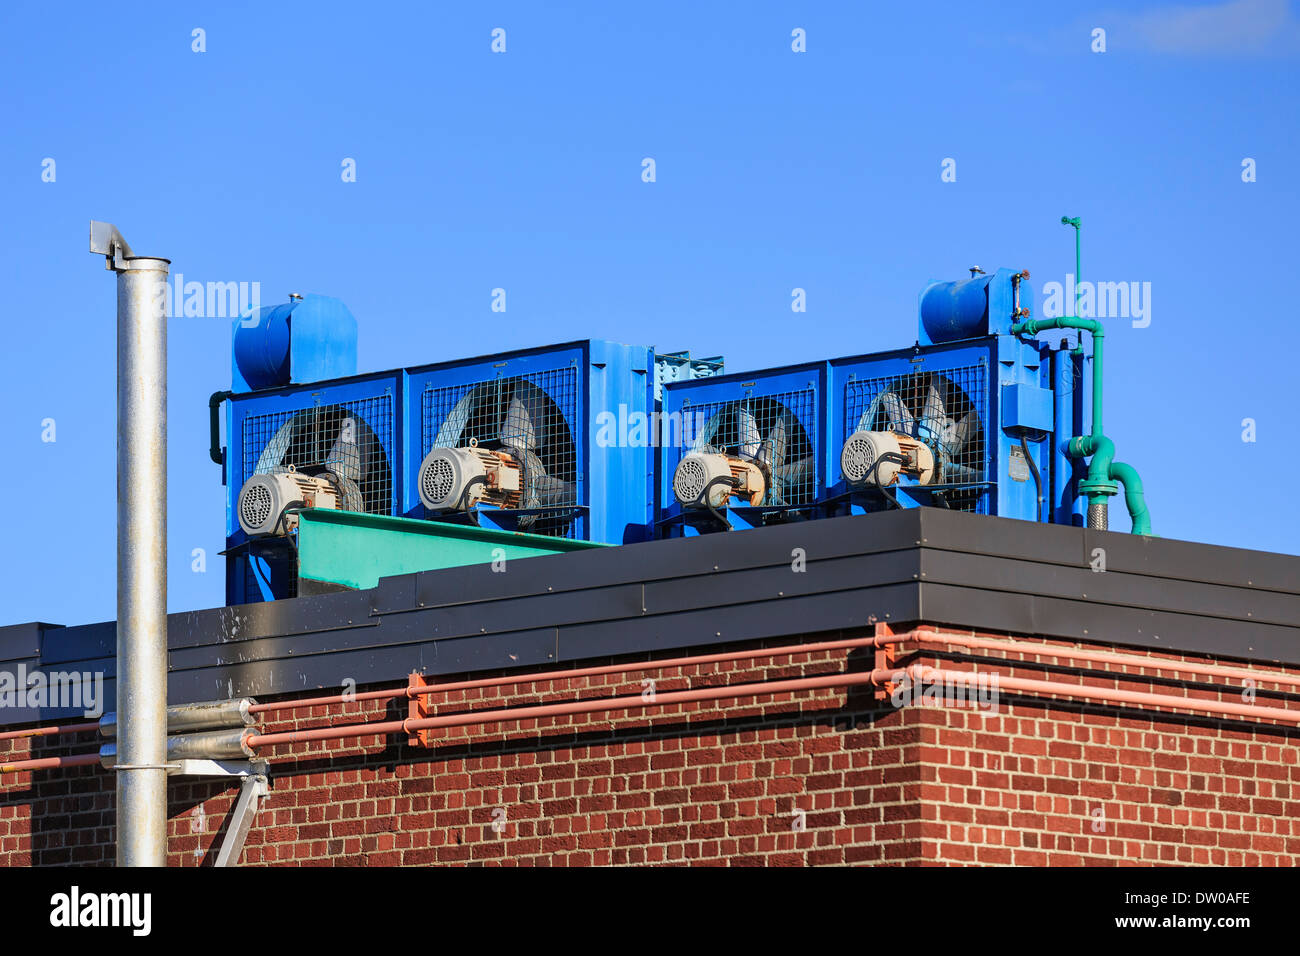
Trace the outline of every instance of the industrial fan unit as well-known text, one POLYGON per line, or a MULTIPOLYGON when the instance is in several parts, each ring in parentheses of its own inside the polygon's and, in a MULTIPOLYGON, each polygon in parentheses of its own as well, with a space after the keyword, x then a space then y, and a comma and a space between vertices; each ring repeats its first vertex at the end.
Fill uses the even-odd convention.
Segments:
POLYGON ((651 518, 653 450, 646 424, 653 419, 653 352, 647 348, 590 340, 547 348, 526 350, 408 370, 408 446, 412 451, 405 508, 407 516, 477 524, 481 527, 619 544, 646 539, 651 518), (630 419, 639 426, 640 439, 626 426, 630 419))
POLYGON ((989 407, 987 354, 983 352, 946 353, 911 350, 832 361, 831 379, 839 401, 833 411, 839 484, 833 492, 872 492, 876 501, 887 508, 913 501, 969 511, 986 511, 987 479, 986 417, 989 407))
POLYGON ((922 294, 919 342, 912 348, 837 359, 830 361, 830 430, 834 449, 824 502, 826 515, 851 514, 892 508, 924 506, 1049 521, 1047 506, 1059 463, 1051 442, 1058 405, 1066 416, 1072 414, 1073 392, 1053 393, 1051 373, 1056 361, 1049 346, 1007 334, 1012 322, 1029 312, 1033 298, 1024 273, 1003 270, 951 283, 931 283, 922 294))
POLYGON ((258 391, 229 397, 227 470, 230 496, 227 544, 227 602, 246 603, 294 595, 296 571, 292 537, 297 525, 296 511, 306 508, 323 508, 383 515, 396 514, 397 501, 394 464, 396 404, 400 390, 398 375, 388 374, 258 391))
POLYGON ((825 365, 819 363, 741 375, 722 375, 664 386, 663 415, 665 440, 661 461, 663 510, 658 526, 662 535, 693 534, 773 523, 804 517, 819 497, 823 454, 825 365))

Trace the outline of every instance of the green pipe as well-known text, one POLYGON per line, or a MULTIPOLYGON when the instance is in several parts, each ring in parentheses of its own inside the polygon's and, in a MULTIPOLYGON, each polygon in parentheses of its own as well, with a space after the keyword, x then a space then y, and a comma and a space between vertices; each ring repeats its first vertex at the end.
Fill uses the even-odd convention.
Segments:
POLYGON ((1081 218, 1062 216, 1061 223, 1072 226, 1075 231, 1076 259, 1076 271, 1075 275, 1076 289, 1076 307, 1074 311, 1078 313, 1078 305, 1081 294, 1081 252, 1080 248, 1081 228, 1081 218))
POLYGON ((1012 324, 1010 333, 1034 335, 1043 330, 1068 328, 1087 331, 1093 336, 1093 376, 1092 421, 1089 435, 1072 437, 1067 444, 1067 454, 1075 458, 1089 458, 1087 476, 1079 485, 1080 491, 1088 496, 1089 505, 1102 505, 1117 492, 1116 480, 1124 485, 1126 505, 1133 523, 1132 533, 1149 535, 1151 531, 1150 517, 1145 501, 1143 485, 1137 471, 1132 466, 1114 461, 1114 443, 1102 433, 1102 386, 1104 329, 1099 321, 1071 316, 1027 321, 1012 324))
POLYGON ((1042 331, 1052 329, 1077 329, 1088 331, 1093 337, 1092 402, 1092 422, 1090 434, 1094 438, 1102 438, 1102 393, 1104 330, 1101 322, 1093 319, 1084 319, 1071 316, 1064 316, 1055 318, 1038 320, 1030 319, 1012 325, 1010 330, 1013 335, 1026 334, 1033 336, 1042 331))
POLYGON ((1132 520, 1132 534, 1151 535, 1151 522, 1145 501, 1143 484, 1135 468, 1126 463, 1111 461, 1109 468, 1110 477, 1124 485, 1126 505, 1132 520))
POLYGON ((1089 494, 1089 504, 1104 504, 1109 496, 1115 493, 1112 483, 1111 466, 1114 456, 1114 444, 1110 439, 1104 436, 1073 437, 1067 445, 1067 453, 1072 457, 1081 458, 1090 457, 1086 479, 1080 485, 1080 489, 1089 494))

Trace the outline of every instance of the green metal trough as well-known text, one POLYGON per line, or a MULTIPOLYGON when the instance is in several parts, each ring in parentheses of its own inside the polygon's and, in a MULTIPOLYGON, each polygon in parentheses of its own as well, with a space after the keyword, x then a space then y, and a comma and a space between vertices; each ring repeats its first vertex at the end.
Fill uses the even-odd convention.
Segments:
POLYGON ((340 587, 359 589, 374 588, 382 577, 454 567, 534 557, 607 546, 599 543, 523 533, 514 533, 449 523, 322 509, 310 509, 299 512, 298 537, 299 579, 340 587))

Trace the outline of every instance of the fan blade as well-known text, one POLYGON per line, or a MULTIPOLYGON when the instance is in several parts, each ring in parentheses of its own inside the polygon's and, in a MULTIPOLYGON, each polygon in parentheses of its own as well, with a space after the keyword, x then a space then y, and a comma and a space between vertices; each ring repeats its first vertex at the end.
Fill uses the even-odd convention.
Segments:
POLYGON ((934 384, 930 384, 926 398, 922 416, 925 424, 934 432, 940 431, 946 416, 945 410, 941 394, 934 384))
POLYGON ((744 405, 737 408, 738 456, 752 459, 757 457, 761 447, 762 441, 755 417, 744 405))
POLYGON ((539 446, 537 422, 542 418, 540 405, 535 399, 530 401, 521 400, 517 390, 510 400, 505 417, 502 423, 499 436, 500 442, 503 446, 513 448, 522 453, 536 453, 539 446))
POLYGON ((295 422, 299 416, 295 416, 283 424, 262 451, 253 470, 253 474, 267 474, 280 468, 287 464, 283 460, 290 446, 295 422))
POLYGON ((910 414, 904 401, 896 392, 885 392, 881 397, 882 405, 888 417, 887 427, 892 430, 898 430, 910 434, 915 424, 915 418, 910 414))
POLYGON ((782 464, 779 468, 774 469, 772 475, 772 484, 775 491, 773 504, 790 504, 790 492, 806 491, 810 487, 815 461, 813 455, 798 460, 782 464))
POLYGON ((716 436, 722 424, 723 412, 718 412, 709 418, 696 437, 691 449, 693 451, 705 453, 722 453, 724 449, 716 445, 713 440, 716 436))
POLYGON ((968 413, 958 421, 946 420, 944 431, 944 443, 954 457, 965 444, 975 436, 978 428, 978 419, 972 414, 968 413))
MULTIPOLYGON (((478 389, 471 389, 457 402, 440 427, 433 443, 432 447, 456 447, 461 444, 462 434, 470 418, 472 410, 477 398, 478 389)), ((463 436, 467 438, 479 436, 463 436)))
POLYGON ((796 461, 787 463, 774 471, 774 476, 785 482, 797 481, 806 478, 814 461, 812 455, 796 461))
POLYGON ((359 441, 359 429, 357 420, 351 416, 341 420, 339 433, 324 462, 336 473, 354 481, 359 481, 366 470, 368 456, 365 441, 359 441))
POLYGON ((942 480, 944 484, 967 483, 973 483, 983 481, 983 472, 979 468, 947 461, 942 465, 942 480))
POLYGON ((872 431, 877 430, 896 431, 913 435, 915 420, 908 411, 904 402, 896 392, 887 391, 877 396, 859 418, 856 430, 872 431), (877 425, 877 420, 883 413, 884 421, 877 425))
POLYGON ((790 416, 790 412, 783 412, 778 418, 772 429, 759 449, 758 458, 767 465, 769 472, 776 472, 784 466, 788 445, 788 438, 790 429, 787 425, 787 420, 790 416))

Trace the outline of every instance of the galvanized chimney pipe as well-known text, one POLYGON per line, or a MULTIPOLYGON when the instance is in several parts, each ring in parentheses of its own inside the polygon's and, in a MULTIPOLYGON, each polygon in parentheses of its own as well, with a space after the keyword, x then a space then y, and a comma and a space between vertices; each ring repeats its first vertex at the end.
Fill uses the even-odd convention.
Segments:
POLYGON ((117 619, 116 674, 119 761, 116 766, 117 866, 164 866, 166 861, 166 689, 167 667, 166 464, 166 330, 168 259, 136 256, 113 225, 91 221, 90 252, 106 256, 106 268, 117 273, 117 619))

